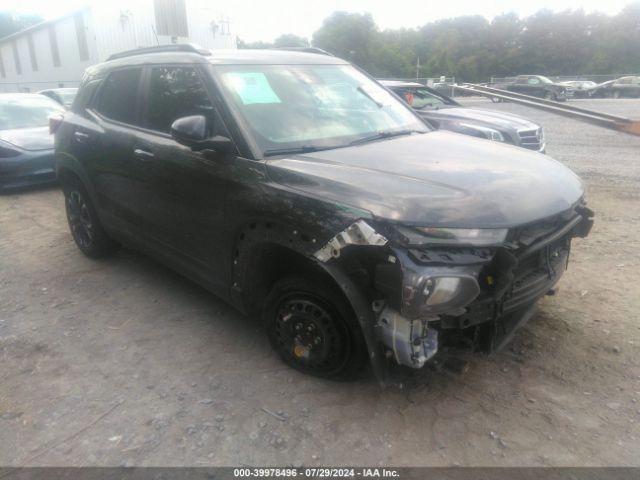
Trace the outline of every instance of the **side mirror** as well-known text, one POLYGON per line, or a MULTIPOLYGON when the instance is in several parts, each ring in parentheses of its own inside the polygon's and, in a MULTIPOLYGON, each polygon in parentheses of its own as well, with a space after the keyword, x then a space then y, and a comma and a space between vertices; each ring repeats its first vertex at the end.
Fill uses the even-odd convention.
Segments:
POLYGON ((188 146, 197 151, 202 150, 212 150, 219 153, 229 153, 234 151, 234 145, 230 138, 219 135, 213 137, 209 137, 208 130, 208 122, 206 117, 202 115, 195 115, 180 118, 174 121, 170 130, 171 135, 175 141, 183 145, 188 146))

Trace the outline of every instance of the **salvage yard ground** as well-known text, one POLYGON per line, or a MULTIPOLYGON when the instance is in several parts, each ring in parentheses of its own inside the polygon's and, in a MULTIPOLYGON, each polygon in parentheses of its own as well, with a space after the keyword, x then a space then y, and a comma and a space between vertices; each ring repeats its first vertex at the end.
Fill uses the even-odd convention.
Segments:
MULTIPOLYGON (((557 295, 543 299, 538 313, 503 353, 495 356, 471 356, 468 371, 457 373, 433 367, 424 371, 406 391, 381 390, 370 373, 356 383, 336 383, 310 378, 285 367, 271 351, 258 323, 242 316, 195 285, 140 254, 124 249, 111 259, 96 262, 83 257, 73 243, 66 224, 61 193, 53 187, 0 196, 0 466, 39 465, 318 465, 640 465, 640 144, 640 139, 510 104, 493 104, 484 99, 460 98, 462 104, 525 115, 546 128, 549 154, 574 169, 585 181, 589 204, 596 212, 596 224, 589 238, 575 240, 570 268, 561 281, 557 295)), ((572 104, 640 118, 640 100, 575 100, 572 104)))

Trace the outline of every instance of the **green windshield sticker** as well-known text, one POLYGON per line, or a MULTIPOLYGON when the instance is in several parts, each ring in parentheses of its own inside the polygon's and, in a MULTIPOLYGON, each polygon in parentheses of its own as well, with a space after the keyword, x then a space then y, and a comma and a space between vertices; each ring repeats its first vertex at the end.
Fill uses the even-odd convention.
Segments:
POLYGON ((260 72, 230 72, 225 75, 232 87, 240 97, 241 101, 246 105, 251 104, 258 104, 281 103, 281 101, 270 85, 264 73, 260 72))

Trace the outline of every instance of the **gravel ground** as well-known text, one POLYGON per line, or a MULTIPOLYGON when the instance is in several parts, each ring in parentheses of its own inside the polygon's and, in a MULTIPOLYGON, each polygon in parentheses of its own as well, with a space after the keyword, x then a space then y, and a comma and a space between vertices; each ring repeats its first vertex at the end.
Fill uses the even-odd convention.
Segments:
MULTIPOLYGON (((456 465, 514 466, 533 465, 640 465, 640 190, 640 139, 510 104, 494 104, 482 99, 461 99, 467 105, 519 113, 546 126, 549 154, 577 171, 585 179, 590 205, 597 213, 597 223, 588 239, 575 241, 572 261, 556 296, 542 299, 539 312, 517 335, 509 349, 497 356, 472 356, 466 373, 455 374, 435 369, 426 370, 416 385, 405 391, 381 390, 370 374, 356 383, 335 383, 309 378, 287 368, 273 355, 257 323, 240 315, 202 289, 142 255, 124 250, 109 260, 96 262, 83 257, 73 243, 64 219, 62 194, 56 189, 39 189, 0 197, 0 466, 153 465, 157 466, 257 464, 456 465)), ((640 100, 573 101, 579 105, 640 118, 640 100)))

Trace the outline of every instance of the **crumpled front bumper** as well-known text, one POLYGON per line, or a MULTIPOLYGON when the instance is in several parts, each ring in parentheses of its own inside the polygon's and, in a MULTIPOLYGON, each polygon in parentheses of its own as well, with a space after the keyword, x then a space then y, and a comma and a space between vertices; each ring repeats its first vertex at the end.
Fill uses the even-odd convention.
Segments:
POLYGON ((587 236, 593 224, 593 212, 584 206, 578 206, 571 217, 562 219, 563 223, 553 230, 525 244, 512 242, 496 248, 477 248, 465 247, 406 249, 392 246, 393 254, 387 264, 379 265, 376 274, 376 289, 385 293, 386 301, 374 308, 377 312, 376 335, 386 349, 388 358, 393 358, 397 363, 413 368, 420 368, 437 352, 441 338, 454 331, 462 335, 473 332, 474 348, 490 351, 500 348, 508 342, 513 332, 531 317, 536 302, 554 287, 567 267, 572 238, 587 236), (427 306, 429 291, 437 278, 459 278, 459 290, 449 301, 436 305, 427 306))

